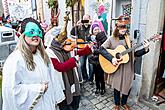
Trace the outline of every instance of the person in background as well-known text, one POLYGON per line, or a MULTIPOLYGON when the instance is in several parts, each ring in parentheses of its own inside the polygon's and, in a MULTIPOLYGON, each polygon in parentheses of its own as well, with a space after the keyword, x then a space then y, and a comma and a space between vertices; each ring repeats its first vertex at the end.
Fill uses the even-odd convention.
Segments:
POLYGON ((105 92, 105 87, 104 76, 104 72, 101 67, 99 63, 99 57, 98 59, 99 53, 99 49, 102 43, 104 43, 104 42, 107 38, 105 34, 106 33, 102 31, 102 33, 98 24, 92 24, 91 27, 91 34, 92 32, 91 40, 92 38, 94 42, 96 42, 94 46, 93 47, 94 51, 92 55, 89 58, 89 64, 90 62, 93 66, 93 74, 95 74, 96 89, 95 94, 99 94, 99 92, 102 96, 105 92))
POLYGON ((100 65, 98 56, 99 54, 98 55, 99 52, 97 54, 97 49, 100 50, 99 49, 104 42, 106 41, 107 37, 105 34, 105 32, 101 31, 103 32, 101 32, 96 35, 96 39, 97 43, 96 52, 95 50, 93 54, 96 56, 97 56, 97 61, 99 62, 95 65, 94 69, 95 67, 94 71, 95 73, 96 87, 96 93, 95 91, 96 94, 100 93, 102 95, 106 92, 105 88, 105 84, 104 77, 105 74, 102 68, 101 69, 101 65, 100 65))
MULTIPOLYGON (((71 33, 71 35, 75 36, 79 39, 83 39, 85 42, 88 41, 90 34, 89 32, 91 24, 91 20, 90 15, 86 14, 83 16, 83 20, 78 21, 76 26, 72 28, 71 33)), ((82 75, 83 79, 85 82, 89 80, 89 76, 91 75, 93 70, 92 64, 91 66, 90 64, 88 65, 89 69, 89 75, 88 77, 87 70, 87 68, 86 67, 88 55, 84 55, 86 56, 81 56, 80 59, 80 63, 82 75)))
MULTIPOLYGON (((94 43, 95 45, 94 44, 93 48, 97 48, 96 44, 97 46, 96 35, 100 32, 101 32, 99 25, 100 24, 94 23, 93 22, 90 28, 90 33, 92 34, 88 37, 88 41, 90 41, 94 43)), ((94 70, 90 73, 92 74, 89 74, 89 84, 91 85, 95 84, 93 83, 94 77, 94 73, 95 75, 94 70)), ((93 54, 89 55, 88 58, 89 64, 92 68, 93 66, 93 70, 94 69, 93 65, 96 65, 94 64, 91 62, 90 63, 91 60, 89 59, 93 57, 93 54)))
POLYGON ((2 75, 3 73, 2 88, 3 106, 3 110, 57 110, 57 104, 61 102, 65 99, 65 94, 64 96, 63 90, 60 85, 60 83, 55 73, 53 66, 50 62, 50 60, 48 56, 45 51, 42 41, 43 37, 42 30, 39 23, 34 19, 32 18, 26 18, 22 21, 21 26, 21 34, 19 38, 19 42, 16 49, 10 54, 6 60, 4 65, 2 75))
MULTIPOLYGON (((112 74, 112 87, 114 90, 114 99, 115 105, 113 109, 115 110, 119 110, 121 104, 122 109, 127 110, 131 110, 131 108, 127 105, 127 101, 129 94, 131 90, 131 86, 134 78, 134 56, 138 57, 143 55, 149 52, 149 43, 146 41, 144 41, 144 48, 139 50, 135 52, 133 51, 129 53, 129 61, 126 63, 120 64, 120 65, 116 71, 112 74), (119 96, 123 95, 122 96, 122 97, 119 96)), ((125 49, 131 48, 131 43, 129 37, 129 36, 127 33, 127 24, 129 24, 130 20, 131 19, 127 16, 125 16, 121 15, 118 19, 116 23, 116 26, 112 36, 107 39, 102 45, 99 51, 105 58, 111 62, 113 66, 115 66, 119 65, 119 61, 123 60, 121 59, 123 58, 117 58, 108 53, 106 49, 115 49, 117 46, 122 45, 125 47, 127 48, 125 49)))

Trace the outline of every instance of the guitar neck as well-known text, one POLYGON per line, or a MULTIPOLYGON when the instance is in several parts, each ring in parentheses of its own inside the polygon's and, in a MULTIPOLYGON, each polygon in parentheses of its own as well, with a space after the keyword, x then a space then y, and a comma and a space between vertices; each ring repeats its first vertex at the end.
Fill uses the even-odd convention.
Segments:
POLYGON ((136 45, 135 46, 124 51, 120 53, 122 56, 126 54, 131 52, 137 48, 138 48, 144 44, 142 43, 136 45))
MULTIPOLYGON (((126 50, 120 53, 122 56, 133 51, 134 50, 142 46, 143 44, 143 42, 140 43, 134 46, 133 47, 126 50)), ((149 42, 154 39, 152 38, 147 39, 148 43, 149 42)))

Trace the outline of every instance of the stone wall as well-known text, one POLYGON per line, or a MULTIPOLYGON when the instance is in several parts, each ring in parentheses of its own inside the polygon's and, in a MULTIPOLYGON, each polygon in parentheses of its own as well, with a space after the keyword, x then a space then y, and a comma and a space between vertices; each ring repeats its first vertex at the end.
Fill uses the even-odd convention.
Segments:
POLYGON ((2 0, 0 2, 0 18, 2 16, 3 12, 2 0))
MULTIPOLYGON (((144 99, 149 99, 153 94, 154 89, 155 85, 155 80, 157 72, 158 63, 160 51, 160 46, 161 42, 160 41, 155 43, 151 42, 150 45, 150 51, 146 56, 145 55, 143 59, 142 72, 142 86, 141 90, 140 97, 144 99)), ((143 11, 142 12, 143 15, 141 19, 141 27, 143 28, 144 32, 144 38, 149 38, 161 30, 164 30, 160 28, 163 26, 159 26, 163 24, 160 24, 160 22, 165 19, 162 19, 163 11, 163 7, 164 7, 162 2, 165 2, 162 0, 149 0, 148 2, 144 0, 142 1, 147 4, 143 7, 145 7, 147 8, 143 11), (147 26, 143 26, 143 24, 145 25, 147 26)))
MULTIPOLYGON (((136 42, 141 42, 145 39, 147 39, 158 32, 162 31, 163 30, 164 14, 163 7, 164 1, 162 0, 132 0, 132 5, 133 11, 132 9, 131 24, 131 35, 133 38, 134 34, 134 30, 139 30, 140 34, 139 38, 133 40, 136 42)), ((132 87, 130 96, 133 101, 137 102, 139 98, 148 100, 153 94, 154 89, 155 85, 155 81, 157 72, 158 63, 160 51, 160 46, 161 42, 160 41, 155 43, 151 42, 150 45, 150 52, 144 56, 140 58, 136 58, 135 70, 136 69, 138 73, 138 74, 135 75, 135 79, 132 87)))

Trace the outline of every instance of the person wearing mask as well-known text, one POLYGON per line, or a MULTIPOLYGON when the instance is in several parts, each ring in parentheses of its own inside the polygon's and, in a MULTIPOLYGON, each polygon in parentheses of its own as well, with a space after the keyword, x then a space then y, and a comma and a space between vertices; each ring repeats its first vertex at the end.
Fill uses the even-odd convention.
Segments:
MULTIPOLYGON (((143 46, 145 47, 137 51, 130 51, 132 52, 128 53, 129 57, 129 61, 126 63, 120 64, 120 65, 116 71, 111 75, 112 79, 112 87, 114 90, 114 101, 115 103, 114 110, 119 110, 121 104, 121 108, 125 110, 131 110, 131 108, 127 105, 127 101, 129 94, 131 90, 131 86, 134 78, 134 56, 138 57, 143 55, 149 52, 149 45, 148 41, 144 41, 144 42, 143 46), (122 97, 119 96, 123 95, 122 96, 122 97)), ((118 66, 120 61, 122 61, 122 59, 121 57, 117 58, 108 53, 106 49, 110 49, 114 50, 117 46, 122 45, 127 49, 131 48, 131 43, 129 38, 129 34, 127 32, 127 26, 125 25, 129 24, 130 20, 129 22, 130 18, 127 16, 125 16, 121 15, 117 20, 115 29, 112 36, 107 39, 102 45, 100 49, 100 52, 102 56, 103 56, 112 63, 113 66, 118 66)))
POLYGON ((6 60, 4 65, 2 75, 3 73, 2 88, 3 105, 2 109, 5 110, 57 110, 57 104, 62 102, 65 98, 65 96, 59 82, 54 70, 53 66, 50 62, 50 60, 48 56, 45 51, 45 49, 42 42, 43 37, 42 30, 40 25, 35 19, 31 18, 26 18, 22 21, 21 26, 21 34, 19 38, 19 42, 15 50, 10 54, 6 60))

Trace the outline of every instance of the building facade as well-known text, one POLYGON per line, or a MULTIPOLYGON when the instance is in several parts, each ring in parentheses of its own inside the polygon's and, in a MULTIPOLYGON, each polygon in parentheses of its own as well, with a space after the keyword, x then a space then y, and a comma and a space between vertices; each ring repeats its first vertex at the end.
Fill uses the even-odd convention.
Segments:
MULTIPOLYGON (((96 13, 93 11, 91 5, 95 4, 93 3, 98 3, 103 4, 107 2, 110 4, 109 11, 107 14, 108 28, 108 35, 112 35, 111 34, 115 26, 115 22, 113 19, 118 17, 119 15, 123 14, 127 14, 131 16, 130 34, 133 41, 137 43, 141 42, 145 39, 148 39, 155 34, 159 32, 165 33, 164 31, 165 27, 165 0, 98 0, 85 0, 85 4, 83 8, 78 8, 83 4, 79 3, 75 4, 75 6, 66 8, 65 0, 58 0, 58 9, 60 9, 59 22, 60 26, 64 24, 63 17, 65 16, 65 12, 66 10, 70 10, 71 12, 70 17, 71 21, 68 24, 68 32, 70 32, 70 30, 75 23, 80 19, 82 19, 82 15, 85 13, 86 14, 90 14, 92 18, 92 19, 96 19, 95 16, 96 13)), ((164 43, 163 38, 164 40, 164 35, 162 39, 162 40, 159 41, 154 43, 152 41, 150 44, 150 52, 146 55, 142 57, 138 58, 136 58, 135 69, 136 77, 134 82, 133 85, 131 96, 134 101, 136 101, 139 99, 145 100, 149 100, 152 96, 156 94, 156 95, 163 89, 165 84, 165 80, 162 76, 165 68, 163 65, 165 65, 165 62, 162 61, 165 56, 163 48, 164 43)), ((47 24, 50 24, 51 13, 49 8, 47 4, 49 0, 36 0, 36 10, 33 10, 34 13, 37 9, 37 16, 41 18, 42 22, 45 19, 47 24)))
MULTIPOLYGON (((110 11, 108 16, 108 20, 109 26, 108 25, 109 30, 109 34, 110 36, 110 31, 112 31, 115 25, 115 23, 112 18, 115 18, 122 14, 126 14, 124 13, 130 14, 131 18, 130 33, 132 39, 135 43, 139 43, 143 41, 144 39, 148 39, 158 32, 163 32, 164 27, 165 5, 165 1, 163 0, 99 0, 103 3, 108 2, 110 3, 110 11)), ((151 42, 150 45, 150 52, 146 55, 142 57, 134 59, 136 60, 135 67, 135 72, 136 76, 135 80, 133 84, 131 96, 134 101, 136 101, 139 99, 145 100, 149 100, 153 95, 157 95, 164 87, 165 83, 164 79, 162 77, 162 73, 165 67, 160 65, 165 65, 162 61, 162 57, 163 55, 161 49, 162 51, 162 45, 163 41, 161 40, 155 43, 151 42)), ((85 9, 85 13, 92 13, 90 9, 90 4, 92 4, 90 0, 85 0, 86 2, 85 9)), ((98 1, 93 1, 96 2, 98 1)))
POLYGON ((3 11, 2 1, 0 1, 0 17, 2 17, 3 11))
MULTIPOLYGON (((94 3, 103 3, 103 4, 107 2, 110 4, 109 11, 107 14, 108 26, 108 35, 110 35, 113 30, 115 26, 115 22, 113 19, 118 17, 119 15, 126 14, 131 16, 131 20, 130 31, 131 38, 135 43, 139 43, 143 41, 144 39, 148 39, 158 32, 164 32, 163 30, 165 26, 164 21, 165 17, 165 1, 163 0, 98 0, 89 1, 91 0, 85 0, 84 11, 85 12, 80 14, 78 10, 76 15, 80 17, 74 18, 73 15, 73 7, 68 8, 67 9, 65 5, 64 7, 65 1, 59 1, 59 7, 57 7, 61 10, 59 18, 59 24, 63 26, 63 20, 62 20, 66 10, 70 10, 72 12, 70 15, 71 21, 77 22, 73 19, 82 19, 81 15, 86 14, 90 14, 93 20, 94 18, 95 20, 95 14, 91 6, 94 3)), ((161 50, 162 50, 163 41, 161 40, 155 43, 151 42, 150 45, 150 52, 146 55, 142 57, 138 58, 136 58, 135 69, 136 78, 133 84, 131 96, 134 101, 136 101, 140 99, 144 100, 148 100, 154 95, 159 93, 164 87, 165 83, 164 79, 162 79, 162 73, 164 69, 165 68, 159 65, 165 65, 165 63, 162 63, 162 58, 163 54, 161 50)), ((69 22, 68 26, 68 30, 69 32, 71 28, 74 24, 75 23, 69 22)), ((47 17, 45 13, 44 17, 47 17)))

